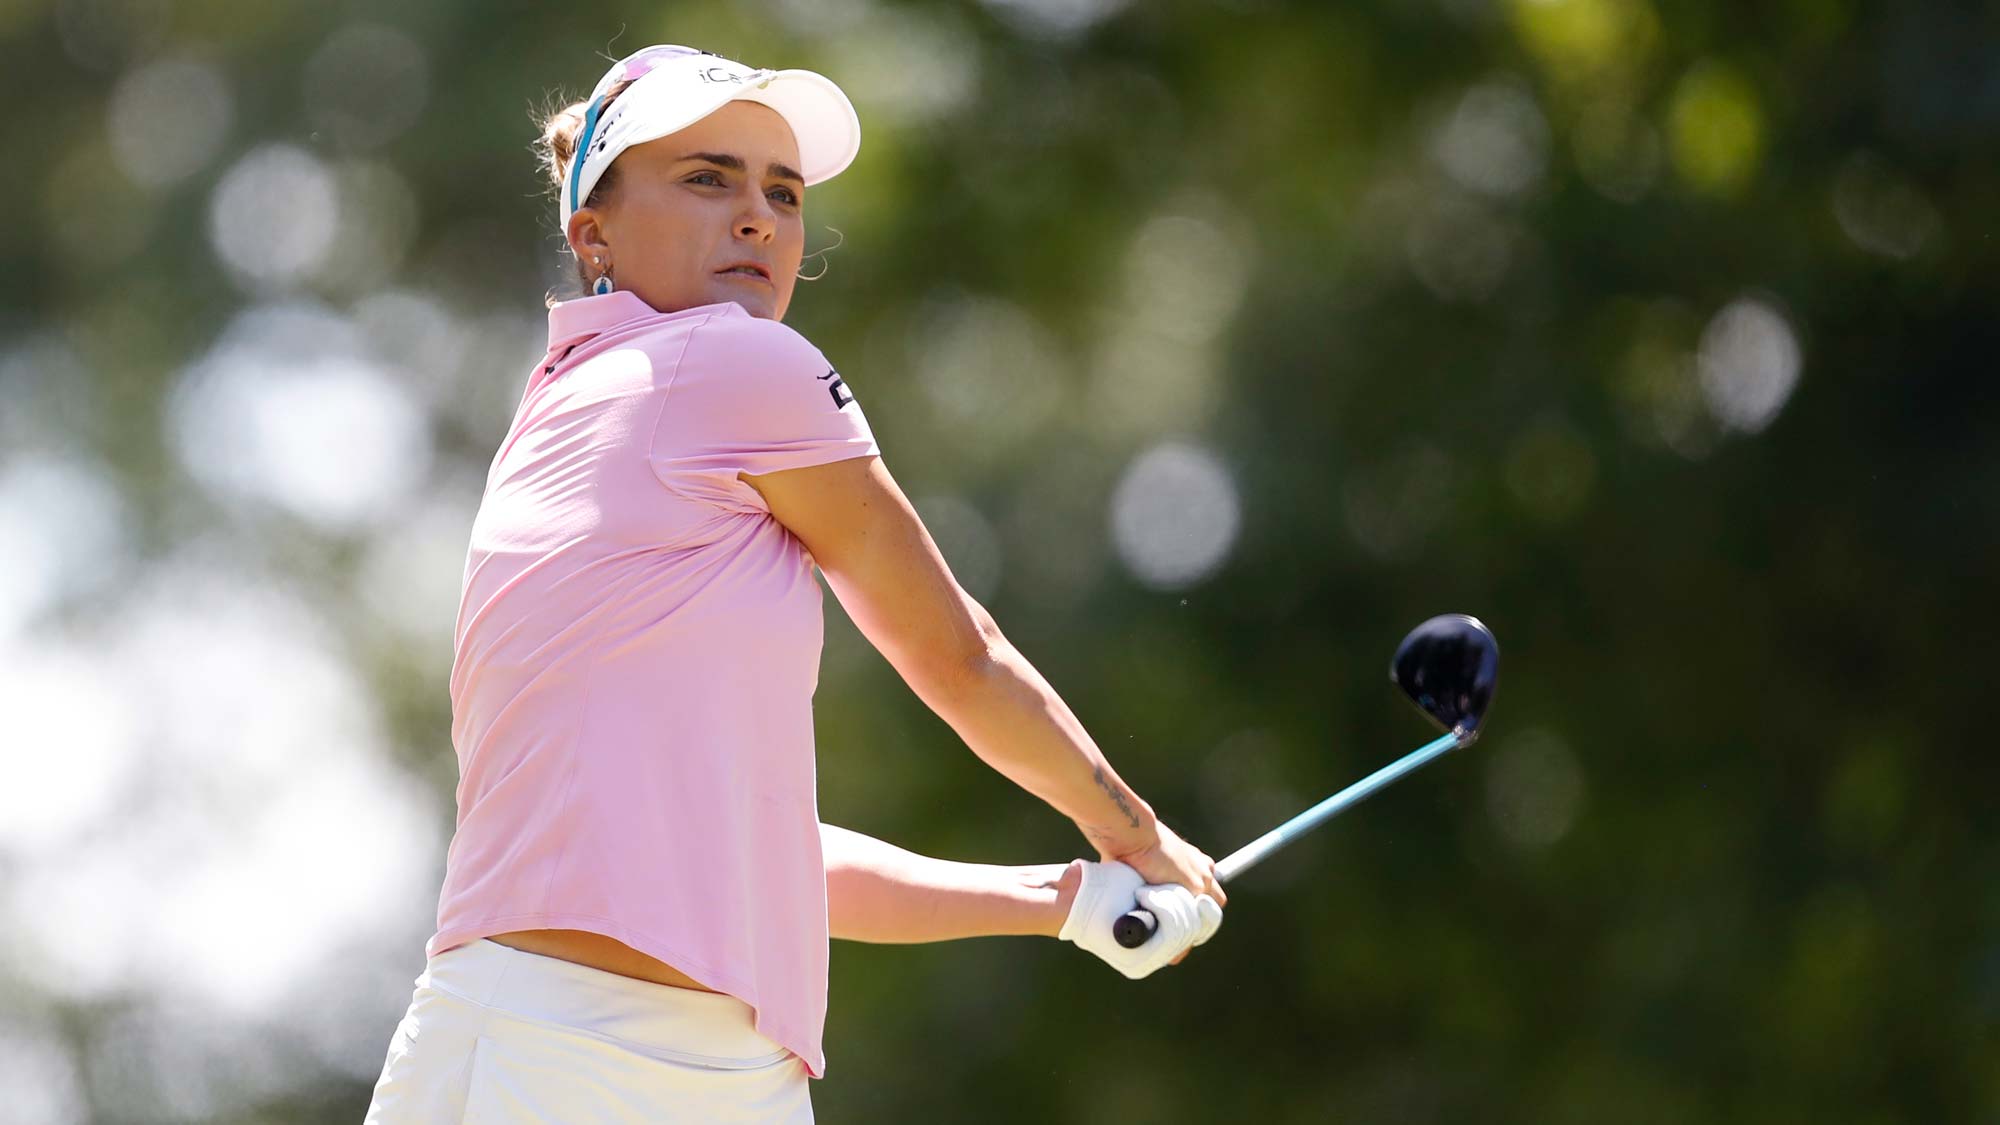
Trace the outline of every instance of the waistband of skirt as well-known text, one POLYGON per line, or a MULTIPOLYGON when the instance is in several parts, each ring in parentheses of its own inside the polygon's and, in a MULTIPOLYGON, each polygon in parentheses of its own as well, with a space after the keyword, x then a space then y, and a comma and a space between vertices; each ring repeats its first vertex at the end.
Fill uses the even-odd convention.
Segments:
POLYGON ((481 937, 430 957, 418 983, 512 1015, 618 1041, 640 1052, 685 1063, 731 1069, 747 1069, 770 1065, 791 1053, 754 1028, 754 1010, 744 1001, 724 993, 688 989, 641 980, 560 959, 523 951, 481 937))

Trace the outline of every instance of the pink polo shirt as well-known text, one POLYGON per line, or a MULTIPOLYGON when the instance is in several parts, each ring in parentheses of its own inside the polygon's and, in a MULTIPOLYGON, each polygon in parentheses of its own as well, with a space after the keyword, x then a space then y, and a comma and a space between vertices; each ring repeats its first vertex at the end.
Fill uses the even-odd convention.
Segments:
POLYGON ((822 643, 821 593, 810 556, 737 473, 761 474, 878 453, 863 412, 824 356, 795 331, 727 302, 661 314, 626 292, 563 302, 549 311, 549 353, 531 370, 518 412, 492 464, 468 550, 450 688, 461 783, 430 955, 493 933, 563 927, 609 935, 751 1005, 758 1029, 822 1075, 829 932, 816 798, 812 704, 822 643))

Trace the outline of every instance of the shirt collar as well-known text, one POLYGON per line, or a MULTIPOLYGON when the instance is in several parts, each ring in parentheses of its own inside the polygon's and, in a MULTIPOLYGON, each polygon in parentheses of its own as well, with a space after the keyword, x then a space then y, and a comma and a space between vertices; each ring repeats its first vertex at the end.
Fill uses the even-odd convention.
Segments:
POLYGON ((634 294, 626 291, 615 291, 608 294, 583 297, 557 303, 548 310, 549 336, 549 351, 597 334, 613 326, 639 318, 662 315, 634 294))
POLYGON ((549 352, 573 344, 617 326, 643 318, 669 319, 682 316, 727 314, 733 310, 740 313, 741 307, 732 302, 721 302, 665 313, 659 312, 632 292, 620 290, 608 294, 587 296, 557 303, 548 310, 549 330, 549 352))

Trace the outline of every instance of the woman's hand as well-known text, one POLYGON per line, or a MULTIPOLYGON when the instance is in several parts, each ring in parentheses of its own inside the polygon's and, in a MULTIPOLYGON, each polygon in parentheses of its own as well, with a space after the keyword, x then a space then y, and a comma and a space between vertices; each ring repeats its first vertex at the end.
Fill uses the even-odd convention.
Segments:
POLYGON ((1070 865, 1079 875, 1079 886, 1058 936, 1093 954, 1130 979, 1141 979, 1163 967, 1180 962, 1192 948, 1214 936, 1223 921, 1223 911, 1211 896, 1195 896, 1179 884, 1146 884, 1136 870, 1118 861, 1093 862, 1080 860, 1070 865), (1145 943, 1130 949, 1115 937, 1120 919, 1135 908, 1150 912, 1155 923, 1145 943))
POLYGON ((1181 838, 1166 825, 1156 821, 1156 834, 1151 843, 1114 852, 1099 844, 1101 859, 1122 862, 1136 870, 1148 884, 1180 884, 1196 895, 1208 894, 1220 905, 1226 906, 1227 898, 1215 873, 1215 860, 1181 838))

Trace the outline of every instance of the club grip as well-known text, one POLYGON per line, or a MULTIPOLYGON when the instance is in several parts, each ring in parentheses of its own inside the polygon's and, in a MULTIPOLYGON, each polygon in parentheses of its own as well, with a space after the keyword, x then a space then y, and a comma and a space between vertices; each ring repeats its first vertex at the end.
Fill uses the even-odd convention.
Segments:
POLYGON ((1121 916, 1113 925, 1113 936, 1120 946, 1129 949, 1135 949, 1143 945, 1150 939, 1157 929, 1157 922, 1152 912, 1142 909, 1134 909, 1121 916))

